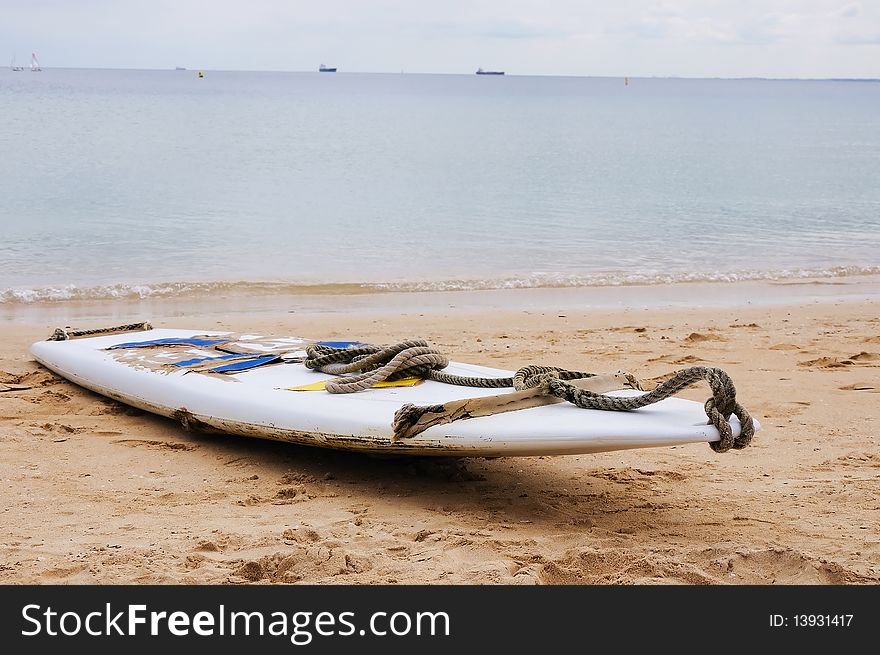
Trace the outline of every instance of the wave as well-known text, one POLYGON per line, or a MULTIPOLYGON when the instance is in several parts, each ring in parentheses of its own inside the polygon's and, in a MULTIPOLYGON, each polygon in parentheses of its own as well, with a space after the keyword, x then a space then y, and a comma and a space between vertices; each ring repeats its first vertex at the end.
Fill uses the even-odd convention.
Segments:
POLYGON ((135 300, 219 296, 324 295, 343 295, 376 293, 467 291, 540 288, 567 288, 654 285, 692 283, 732 283, 746 281, 778 282, 863 276, 880 274, 880 266, 840 266, 820 269, 791 269, 771 271, 644 273, 624 273, 620 272, 579 275, 540 272, 522 276, 476 279, 416 280, 407 281, 318 283, 231 281, 203 282, 163 282, 144 284, 121 284, 89 286, 68 285, 27 288, 9 288, 0 290, 0 304, 25 303, 51 303, 84 301, 135 300))

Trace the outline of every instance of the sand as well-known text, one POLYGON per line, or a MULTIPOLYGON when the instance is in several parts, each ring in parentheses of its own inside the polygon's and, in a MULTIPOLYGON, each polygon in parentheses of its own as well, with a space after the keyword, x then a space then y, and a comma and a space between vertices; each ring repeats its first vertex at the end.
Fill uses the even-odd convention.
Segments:
MULTIPOLYGON (((121 583, 532 584, 871 584, 880 579, 880 300, 828 297, 783 304, 626 308, 549 305, 481 309, 478 304, 429 310, 226 313, 184 316, 184 312, 77 323, 81 328, 148 317, 158 326, 230 329, 327 337, 355 337, 377 343, 422 336, 457 360, 508 368, 538 362, 600 372, 624 368, 647 378, 691 364, 721 366, 735 379, 741 401, 764 425, 749 448, 717 455, 705 444, 578 456, 481 459, 383 459, 239 437, 189 434, 177 424, 99 397, 49 373, 29 358, 28 345, 47 336, 58 323, 14 320, 0 323, 0 584, 121 583)), ((700 386, 684 396, 703 401, 708 391, 700 386)))

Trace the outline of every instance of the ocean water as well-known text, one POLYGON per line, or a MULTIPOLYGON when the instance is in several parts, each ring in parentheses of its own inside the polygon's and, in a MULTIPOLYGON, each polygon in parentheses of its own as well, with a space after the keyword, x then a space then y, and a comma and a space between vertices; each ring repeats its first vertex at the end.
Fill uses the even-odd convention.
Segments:
POLYGON ((46 69, 39 73, 0 71, 0 303, 29 303, 47 300, 154 297, 250 290, 269 293, 615 285, 700 280, 784 279, 880 273, 880 82, 836 81, 632 79, 455 75, 207 72, 200 80, 195 72, 46 69))

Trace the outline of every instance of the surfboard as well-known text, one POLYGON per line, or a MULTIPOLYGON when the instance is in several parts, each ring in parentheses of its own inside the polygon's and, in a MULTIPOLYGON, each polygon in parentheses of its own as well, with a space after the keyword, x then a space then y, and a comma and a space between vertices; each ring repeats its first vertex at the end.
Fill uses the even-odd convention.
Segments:
MULTIPOLYGON (((273 336, 192 329, 151 328, 138 331, 35 342, 30 349, 37 362, 68 380, 97 393, 132 406, 179 421, 185 428, 377 454, 455 456, 512 456, 565 455, 719 441, 718 430, 709 423, 702 403, 671 397, 646 407, 625 412, 582 409, 565 402, 435 425, 408 439, 392 439, 394 414, 405 404, 434 405, 462 399, 496 395, 510 390, 464 387, 428 380, 404 380, 349 394, 330 394, 323 388, 326 382, 339 377, 308 369, 302 363, 307 345, 315 342, 343 348, 352 342, 323 341, 295 336, 273 336)), ((513 375, 511 371, 452 361, 443 372, 466 376, 501 377, 513 375)), ((631 396, 642 392, 631 390, 610 391, 608 395, 631 396)), ((739 436, 740 422, 732 415, 730 421, 734 436, 739 436)))

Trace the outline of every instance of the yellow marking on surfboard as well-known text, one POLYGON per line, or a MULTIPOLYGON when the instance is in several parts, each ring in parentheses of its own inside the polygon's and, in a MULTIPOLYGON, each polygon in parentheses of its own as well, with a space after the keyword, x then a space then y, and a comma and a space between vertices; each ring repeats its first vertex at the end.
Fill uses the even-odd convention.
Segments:
MULTIPOLYGON (((399 387, 412 387, 424 382, 423 378, 409 377, 391 381, 382 381, 375 384, 372 388, 399 387)), ((325 390, 326 386, 327 380, 294 387, 287 387, 286 390, 295 391, 318 391, 325 390)))

